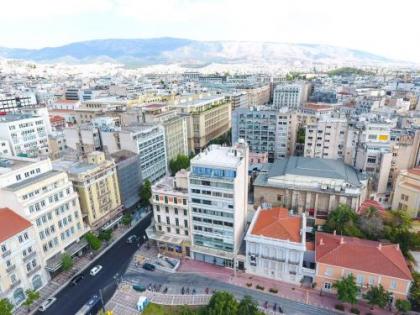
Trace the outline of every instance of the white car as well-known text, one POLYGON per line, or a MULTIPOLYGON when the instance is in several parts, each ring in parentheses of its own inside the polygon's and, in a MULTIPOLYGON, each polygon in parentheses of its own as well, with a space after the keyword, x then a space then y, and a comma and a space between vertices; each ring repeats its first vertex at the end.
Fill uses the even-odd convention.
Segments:
POLYGON ((102 267, 101 265, 97 265, 90 270, 90 274, 91 276, 95 276, 97 274, 101 271, 102 267))
POLYGON ((56 302, 57 298, 53 297, 48 298, 46 301, 43 302, 39 308, 40 313, 41 312, 45 312, 52 304, 56 302))

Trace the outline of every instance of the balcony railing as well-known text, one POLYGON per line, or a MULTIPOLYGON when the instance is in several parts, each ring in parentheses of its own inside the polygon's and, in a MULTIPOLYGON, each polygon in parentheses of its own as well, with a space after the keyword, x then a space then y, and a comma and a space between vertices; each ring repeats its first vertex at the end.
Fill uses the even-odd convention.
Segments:
POLYGON ((27 273, 27 276, 30 277, 41 269, 41 266, 39 265, 27 273))
POLYGON ((21 284, 21 280, 17 280, 19 281, 14 281, 16 282, 12 283, 9 289, 10 291, 14 289, 20 285, 21 284))
POLYGON ((24 255, 23 261, 26 262, 32 258, 36 256, 36 252, 34 251, 29 254, 25 256, 24 255))
POLYGON ((10 255, 12 253, 10 252, 12 251, 8 250, 2 254, 3 259, 4 258, 10 255))
POLYGON ((16 265, 14 264, 10 266, 6 269, 7 274, 8 273, 10 273, 16 269, 16 265))

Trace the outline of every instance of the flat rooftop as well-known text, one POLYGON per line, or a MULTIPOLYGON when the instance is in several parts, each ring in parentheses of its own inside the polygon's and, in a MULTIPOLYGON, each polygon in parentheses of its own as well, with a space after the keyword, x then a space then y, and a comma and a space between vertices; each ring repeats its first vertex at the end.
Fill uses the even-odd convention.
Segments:
POLYGON ((207 149, 200 153, 192 159, 191 163, 195 165, 198 164, 202 164, 212 166, 236 168, 239 164, 243 157, 242 152, 237 150, 231 147, 225 147, 218 145, 210 145, 207 149))
POLYGON ((39 118, 39 116, 35 116, 31 114, 9 114, 5 115, 0 115, 0 122, 12 122, 27 119, 35 118, 39 118))
POLYGON ((0 175, 1 175, 8 172, 12 170, 16 170, 26 166, 28 166, 37 162, 39 161, 36 159, 27 158, 19 157, 3 157, 1 158, 0 159, 0 175))
POLYGON ((54 177, 62 173, 61 171, 53 170, 47 172, 34 177, 32 177, 22 181, 3 188, 4 190, 13 191, 17 191, 21 189, 25 188, 41 181, 49 178, 54 177))

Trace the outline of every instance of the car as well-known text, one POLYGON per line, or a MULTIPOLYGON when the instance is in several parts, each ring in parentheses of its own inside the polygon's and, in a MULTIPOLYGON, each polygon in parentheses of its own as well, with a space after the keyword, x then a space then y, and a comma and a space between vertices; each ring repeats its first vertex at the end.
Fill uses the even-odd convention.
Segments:
POLYGON ((77 275, 71 279, 71 285, 73 286, 77 285, 80 281, 84 279, 84 275, 83 274, 79 274, 77 275))
POLYGON ((102 267, 101 265, 97 265, 95 266, 90 270, 90 274, 91 276, 95 276, 97 274, 101 271, 102 267))
POLYGON ((52 304, 56 302, 57 298, 53 297, 48 298, 46 301, 43 302, 39 308, 40 313, 41 312, 45 312, 52 304))
POLYGON ((154 271, 156 267, 152 264, 148 263, 144 263, 142 267, 143 267, 143 269, 150 271, 154 271))
POLYGON ((138 240, 139 239, 138 236, 134 235, 131 235, 127 238, 126 243, 130 244, 132 243, 136 243, 138 240))
POLYGON ((144 292, 146 289, 146 287, 140 284, 135 284, 131 287, 136 291, 140 292, 144 292))

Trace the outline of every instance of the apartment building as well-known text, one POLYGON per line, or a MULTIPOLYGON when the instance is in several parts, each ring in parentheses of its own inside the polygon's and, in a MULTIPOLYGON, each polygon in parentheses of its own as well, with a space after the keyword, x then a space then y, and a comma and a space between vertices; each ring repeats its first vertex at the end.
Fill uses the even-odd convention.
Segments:
POLYGON ((44 119, 41 117, 35 116, 28 114, 8 114, 6 115, 0 115, 0 139, 5 140, 9 143, 10 148, 13 155, 18 156, 36 157, 40 155, 48 155, 48 145, 47 130, 44 119))
POLYGON ((228 132, 231 127, 231 102, 224 96, 201 96, 196 99, 191 98, 187 99, 182 99, 171 106, 174 108, 187 118, 188 137, 188 150, 190 151, 199 152, 212 140, 228 132))
POLYGON ((41 254, 41 248, 38 246, 36 233, 32 223, 8 208, 0 208, 0 245, 2 260, 0 264, 0 299, 8 299, 13 305, 18 306, 25 300, 25 291, 29 289, 34 290, 40 290, 49 280, 41 254))
POLYGON ((392 210, 401 210, 405 211, 413 218, 420 218, 420 168, 419 166, 406 170, 401 171, 397 178, 392 198, 392 210))
POLYGON ((191 171, 189 175, 189 200, 191 212, 192 252, 192 257, 196 260, 227 267, 236 267, 236 256, 240 247, 245 231, 247 212, 248 188, 248 148, 246 143, 242 141, 232 147, 224 147, 217 145, 211 145, 191 160, 191 171))
POLYGON ((247 273, 272 279, 294 283, 299 283, 303 278, 307 274, 314 276, 314 269, 303 268, 304 256, 306 249, 306 219, 305 214, 297 215, 290 215, 288 209, 282 208, 269 208, 265 209, 260 207, 254 216, 245 238, 246 242, 246 255, 245 266, 247 273))
POLYGON ((36 98, 34 94, 29 94, 31 95, 21 96, 17 96, 2 98, 0 100, 0 112, 10 113, 11 112, 15 112, 22 108, 26 107, 30 107, 36 105, 37 103, 36 98))
POLYGON ((275 87, 273 94, 273 107, 277 109, 284 107, 291 109, 295 109, 300 108, 307 99, 308 95, 308 92, 305 84, 301 83, 294 83, 292 84, 280 84, 275 87))
POLYGON ((191 257, 191 235, 190 210, 188 202, 188 172, 185 170, 181 170, 173 177, 164 177, 152 186, 152 197, 151 202, 153 209, 153 223, 146 231, 149 238, 155 242, 160 252, 169 256, 187 257, 191 257))
POLYGON ((269 108, 260 106, 262 107, 242 108, 237 108, 232 115, 232 143, 236 143, 239 139, 243 139, 248 143, 250 151, 256 153, 268 153, 268 158, 271 163, 274 159, 283 158, 291 155, 294 150, 297 130, 297 124, 291 121, 296 119, 296 115, 289 113, 285 108, 276 111, 269 108))
POLYGON ((65 172, 53 170, 50 159, 40 160, 14 157, 0 160, 0 207, 8 207, 31 222, 36 232, 37 242, 42 247, 41 255, 47 271, 53 274, 61 268, 61 256, 65 252, 71 255, 75 255, 86 247, 87 243, 80 239, 87 231, 82 218, 78 196, 65 172))
POLYGON ((87 155, 86 161, 82 162, 73 161, 59 160, 53 162, 54 169, 66 171, 73 185, 79 196, 81 210, 86 223, 93 229, 98 229, 115 223, 114 220, 118 219, 123 209, 121 202, 116 166, 114 160, 106 160, 104 152, 94 151, 87 155))
POLYGON ((304 155, 305 157, 334 159, 340 159, 346 161, 353 161, 355 156, 355 148, 358 138, 358 133, 356 129, 351 128, 345 118, 340 118, 324 117, 315 123, 306 125, 305 132, 305 140, 304 155))
POLYGON ((273 206, 283 207, 297 211, 299 213, 306 212, 309 219, 317 224, 323 224, 329 212, 333 210, 340 204, 346 204, 354 209, 358 209, 360 205, 367 197, 367 188, 368 180, 362 174, 358 172, 352 167, 339 160, 299 157, 293 156, 288 158, 277 160, 273 163, 265 166, 254 182, 254 195, 255 201, 258 205, 267 203, 273 206))
POLYGON ((349 274, 353 274, 356 280, 356 284, 361 288, 360 297, 368 290, 370 286, 377 286, 381 284, 385 290, 391 293, 393 303, 398 299, 406 299, 408 294, 412 279, 411 273, 398 244, 383 244, 380 242, 332 234, 317 232, 315 244, 316 275, 315 279, 316 287, 324 292, 336 292, 332 285, 337 281, 349 274))
POLYGON ((12 152, 8 141, 0 139, 0 156, 11 156, 12 154, 12 152))

